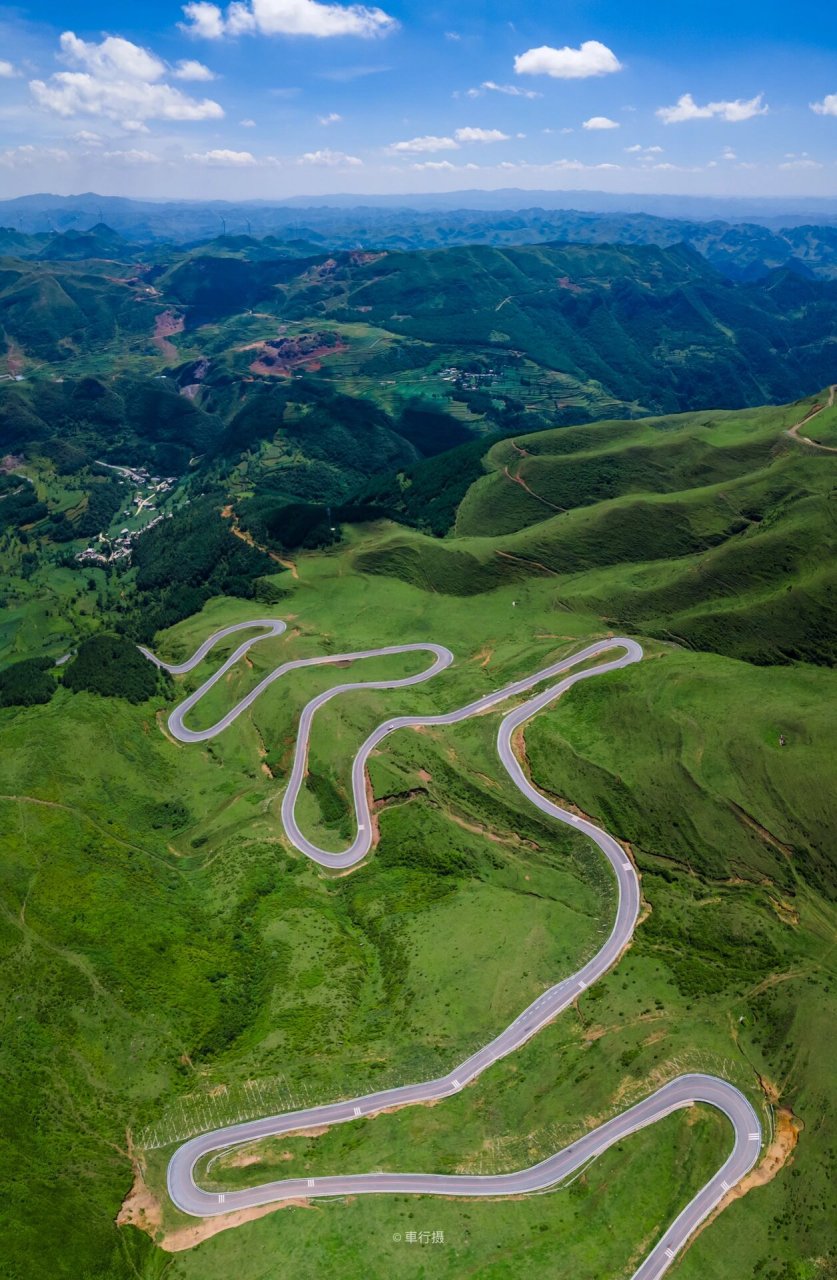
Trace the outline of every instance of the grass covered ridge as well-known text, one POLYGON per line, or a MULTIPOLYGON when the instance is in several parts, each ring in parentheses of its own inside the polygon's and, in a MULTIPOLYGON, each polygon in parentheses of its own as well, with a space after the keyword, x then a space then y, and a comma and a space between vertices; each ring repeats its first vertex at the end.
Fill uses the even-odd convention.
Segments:
POLYGON ((484 460, 488 473, 474 482, 459 507, 454 535, 440 541, 408 530, 391 531, 357 547, 356 565, 365 572, 395 577, 450 595, 471 595, 532 576, 551 578, 562 601, 573 610, 595 614, 609 623, 762 664, 797 660, 828 664, 836 659, 834 458, 788 437, 788 429, 807 415, 815 400, 774 409, 694 414, 636 422, 604 423, 512 438, 494 445, 484 460))
MULTIPOLYGON (((598 853, 572 834, 542 822, 496 767, 493 715, 444 731, 397 734, 371 763, 381 842, 365 868, 333 880, 290 852, 281 838, 277 807, 301 705, 338 674, 319 669, 279 683, 215 743, 177 747, 156 730, 165 699, 132 705, 59 689, 48 705, 2 712, 3 933, 12 1033, 3 1043, 5 1130, 15 1135, 7 1168, 12 1249, 20 1275, 196 1280, 238 1272, 246 1280, 280 1280, 334 1267, 380 1275, 520 1274, 521 1265, 573 1278, 623 1273, 721 1158, 729 1137, 713 1117, 675 1117, 608 1155, 569 1191, 503 1206, 398 1200, 271 1215, 169 1260, 146 1236, 112 1224, 132 1176, 126 1136, 159 1192, 172 1143, 209 1124, 419 1078, 455 1062, 502 1027, 540 988, 576 967, 613 916, 609 882, 598 853), (427 1227, 444 1231, 448 1244, 431 1254, 397 1252, 393 1235, 427 1227)), ((826 713, 832 673, 790 666, 777 673, 651 641, 646 663, 581 687, 530 727, 526 739, 534 777, 633 843, 651 913, 626 958, 578 1007, 456 1099, 264 1148, 253 1164, 212 1174, 234 1180, 285 1171, 400 1167, 499 1170, 533 1162, 668 1077, 691 1068, 725 1073, 759 1101, 761 1074, 806 1124, 792 1170, 731 1208, 685 1257, 683 1275, 718 1276, 718 1233, 738 1273, 784 1280, 786 1266, 828 1255, 825 1158, 831 1115, 825 1064, 810 1048, 822 1039, 831 1007, 831 789, 835 742, 826 713)), ((337 699, 314 724, 310 784, 299 814, 309 834, 341 843, 351 754, 383 715, 456 707, 603 632, 597 618, 567 611, 551 580, 533 578, 462 602, 383 577, 357 576, 344 549, 302 557, 299 579, 288 584, 289 635, 258 646, 216 691, 207 716, 235 701, 281 658, 429 637, 452 647, 458 663, 425 687, 337 699)), ((248 604, 218 598, 159 641, 164 657, 183 658, 213 629, 248 615, 248 604)), ((365 663, 357 678, 407 672, 407 658, 365 663)), ((178 695, 197 685, 222 657, 223 650, 178 683, 178 695)), ((186 1225, 169 1207, 164 1228, 186 1225)))

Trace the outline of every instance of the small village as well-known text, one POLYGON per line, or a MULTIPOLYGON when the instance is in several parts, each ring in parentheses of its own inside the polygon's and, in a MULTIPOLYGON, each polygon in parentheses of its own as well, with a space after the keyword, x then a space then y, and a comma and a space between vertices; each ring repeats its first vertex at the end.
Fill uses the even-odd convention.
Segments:
POLYGON ((137 490, 122 512, 123 518, 131 514, 135 519, 142 518, 144 513, 158 512, 148 522, 132 529, 125 525, 115 537, 101 531, 92 543, 76 554, 75 558, 79 563, 105 565, 128 559, 138 538, 172 514, 160 512, 157 503, 174 488, 178 478, 152 476, 145 467, 132 468, 118 466, 97 460, 96 465, 116 473, 123 479, 136 486, 137 490))

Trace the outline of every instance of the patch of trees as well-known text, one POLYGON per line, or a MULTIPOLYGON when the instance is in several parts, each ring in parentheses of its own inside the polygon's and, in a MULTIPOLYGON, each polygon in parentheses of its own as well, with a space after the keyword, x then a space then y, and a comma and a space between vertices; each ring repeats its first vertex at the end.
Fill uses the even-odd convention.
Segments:
POLYGON ((20 529, 38 522, 48 516, 48 508, 38 497, 33 485, 17 476, 11 475, 0 475, 0 528, 20 529))
POLYGON ((104 478, 93 483, 88 491, 86 506, 74 524, 74 536, 79 537, 90 538, 107 529, 119 510, 124 499, 125 489, 116 480, 104 478))
POLYGON ((242 504, 240 512, 240 523, 260 541, 283 551, 324 548, 340 541, 342 523, 360 523, 391 517, 392 513, 383 507, 367 503, 345 503, 331 507, 313 503, 289 503, 264 493, 242 504))
POLYGON ((53 675, 54 665, 50 658, 33 658, 18 662, 0 671, 0 707, 28 706, 48 703, 56 687, 56 683, 53 675))
POLYGON ((390 513, 394 519, 441 537, 452 528, 458 507, 470 485, 484 473, 482 460, 494 442, 502 437, 498 435, 471 441, 434 457, 423 460, 401 472, 372 480, 355 498, 358 503, 379 507, 390 513))
POLYGON ((106 697, 121 697, 135 704, 146 701, 158 691, 162 676, 158 669, 138 651, 135 645, 123 636, 100 634, 89 638, 80 645, 76 656, 64 669, 63 683, 74 692, 87 691, 106 697))
POLYGON ((395 427, 396 431, 411 443, 425 457, 437 455, 473 439, 473 433, 455 418, 432 405, 419 401, 414 401, 405 407, 395 427))
POLYGON ((126 374, 106 384, 93 377, 12 385, 0 389, 0 451, 24 449, 46 455, 62 474, 73 474, 97 458, 133 465, 147 465, 163 475, 180 474, 187 469, 192 455, 210 450, 221 429, 221 422, 181 395, 173 380, 165 378, 146 379, 126 374))
POLYGON ((139 595, 137 605, 126 627, 136 639, 150 640, 155 632, 199 611, 210 597, 222 594, 249 599, 256 598, 258 581, 264 575, 279 572, 281 568, 263 552, 232 535, 229 521, 220 516, 211 499, 197 501, 147 532, 137 543, 133 557, 137 570, 136 585, 139 595))

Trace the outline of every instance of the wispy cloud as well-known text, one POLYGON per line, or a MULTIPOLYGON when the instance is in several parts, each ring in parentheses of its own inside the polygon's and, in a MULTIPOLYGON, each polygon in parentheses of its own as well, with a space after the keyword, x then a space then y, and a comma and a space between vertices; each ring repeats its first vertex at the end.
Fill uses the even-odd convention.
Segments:
POLYGON ((482 82, 480 86, 471 88, 466 91, 466 96, 470 98, 478 98, 487 93, 495 93, 512 97, 517 97, 531 100, 540 98, 544 95, 537 91, 525 89, 512 84, 503 84, 488 80, 482 82))
POLYGON ((801 170, 813 170, 822 169, 823 165, 818 161, 809 156, 807 152, 798 154, 792 153, 787 154, 784 161, 779 164, 779 168, 786 171, 801 170))
POLYGON ((457 150, 459 146, 458 142, 452 137, 446 136, 424 135, 407 140, 403 140, 390 144, 388 150, 394 154, 411 154, 430 153, 453 150, 457 150))
POLYGON ((742 122, 768 113, 769 107, 764 102, 764 94, 760 94, 749 100, 741 99, 711 102, 701 107, 689 92, 682 95, 674 106, 658 108, 656 114, 667 125, 702 119, 718 119, 731 123, 742 122))
POLYGON ((185 159, 191 163, 213 167, 231 167, 235 168, 254 167, 259 163, 254 155, 248 151, 239 151, 227 149, 213 149, 204 152, 187 154, 185 159))
POLYGON ((326 148, 302 154, 297 160, 297 164, 333 168, 359 167, 364 163, 359 157, 326 148))

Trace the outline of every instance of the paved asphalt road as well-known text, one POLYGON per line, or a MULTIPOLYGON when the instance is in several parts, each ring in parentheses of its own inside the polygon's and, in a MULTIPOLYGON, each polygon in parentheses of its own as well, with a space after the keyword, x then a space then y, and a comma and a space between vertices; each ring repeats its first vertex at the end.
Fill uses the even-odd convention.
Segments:
POLYGON ((640 892, 636 871, 615 838, 547 799, 531 785, 511 747, 515 730, 576 683, 641 660, 643 649, 634 641, 620 637, 603 640, 450 714, 392 718, 375 729, 362 745, 353 762, 352 783, 358 830, 350 847, 340 854, 321 850, 303 835, 295 820, 296 801, 304 783, 311 724, 318 709, 339 694, 360 688, 394 689, 424 682, 454 662, 449 649, 433 644, 411 644, 288 662, 277 667, 211 728, 195 732, 184 725, 185 716, 255 643, 283 634, 287 624, 276 620, 257 620, 229 626, 211 635, 187 662, 168 665, 143 647, 144 656, 174 675, 191 671, 220 640, 240 631, 263 630, 241 643, 219 669, 173 711, 167 724, 173 736, 183 742, 204 741, 221 732, 274 681, 294 669, 408 652, 428 652, 434 660, 422 673, 396 680, 342 683, 312 698, 302 712, 292 773, 283 799, 282 817, 287 836, 301 852, 325 867, 348 868, 363 860, 372 846, 372 827, 364 776, 369 753, 389 734, 403 727, 455 724, 550 681, 546 688, 508 713, 499 726, 497 742, 500 759, 516 786, 541 812, 586 834, 599 846, 617 878, 618 904, 612 932, 597 954, 575 974, 545 991, 492 1041, 442 1078, 325 1105, 233 1125, 193 1138, 177 1149, 168 1166, 168 1189, 173 1202, 184 1212, 203 1218, 284 1199, 376 1193, 406 1193, 486 1197, 538 1191, 557 1184, 614 1143, 679 1108, 702 1102, 721 1110, 732 1123, 735 1139, 731 1155, 668 1229, 636 1271, 632 1280, 653 1280, 662 1275, 702 1221, 759 1159, 762 1126, 744 1094, 720 1078, 698 1074, 681 1076, 538 1165, 510 1174, 490 1176, 377 1173, 283 1180, 223 1194, 202 1191, 194 1181, 195 1164, 210 1153, 245 1142, 313 1126, 351 1121, 393 1107, 439 1099, 459 1091, 491 1065, 526 1042, 614 965, 631 938, 639 910, 640 892), (613 650, 620 655, 581 671, 571 669, 613 650))

